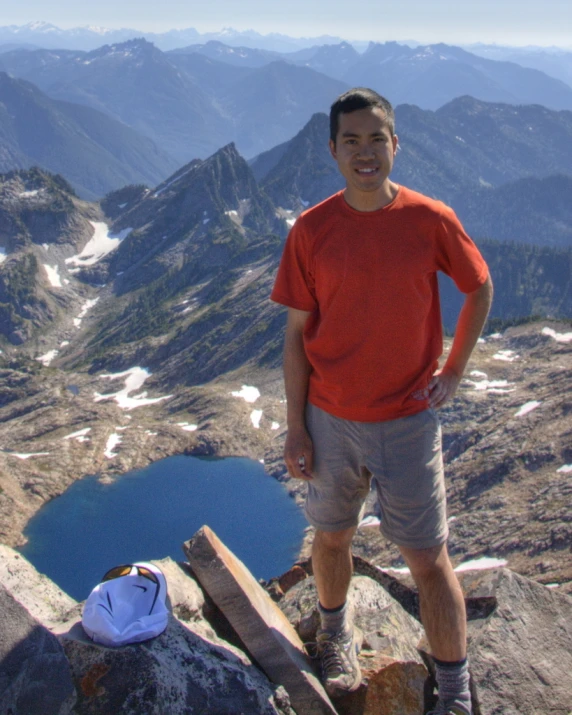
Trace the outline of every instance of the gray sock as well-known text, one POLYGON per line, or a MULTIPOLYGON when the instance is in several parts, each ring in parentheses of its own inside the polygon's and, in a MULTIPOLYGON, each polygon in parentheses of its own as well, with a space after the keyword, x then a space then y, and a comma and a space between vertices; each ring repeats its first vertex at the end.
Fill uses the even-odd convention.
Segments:
POLYGON ((333 634, 349 630, 351 626, 349 614, 349 609, 346 601, 340 608, 335 610, 325 609, 318 602, 318 608, 321 624, 320 630, 333 634))
POLYGON ((450 707, 458 706, 468 713, 472 713, 471 706, 471 698, 469 686, 470 679, 467 660, 454 663, 448 663, 434 659, 438 686, 439 701, 450 707))

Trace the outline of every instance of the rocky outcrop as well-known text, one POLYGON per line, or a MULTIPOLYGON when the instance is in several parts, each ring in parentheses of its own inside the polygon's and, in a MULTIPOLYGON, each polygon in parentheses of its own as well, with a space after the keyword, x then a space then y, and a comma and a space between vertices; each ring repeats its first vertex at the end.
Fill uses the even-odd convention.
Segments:
POLYGON ((5 715, 69 715, 75 703, 75 689, 73 685, 69 665, 61 645, 53 634, 33 617, 2 583, 0 583, 0 714, 5 715))
MULTIPOLYGON (((289 573, 265 585, 277 606, 234 555, 204 528, 184 547, 197 568, 167 559, 156 563, 166 576, 171 614, 166 632, 148 642, 110 649, 89 641, 80 625, 79 606, 31 567, 22 557, 5 546, 0 552, 0 713, 4 715, 109 715, 161 714, 178 715, 297 715, 327 712, 349 715, 421 715, 435 703, 432 661, 419 623, 409 612, 415 611, 416 595, 407 577, 402 582, 358 557, 350 594, 355 620, 364 633, 364 646, 359 656, 364 678, 358 690, 330 703, 327 698, 309 699, 300 694, 300 682, 310 683, 314 667, 299 648, 303 640, 310 651, 316 628, 315 588, 309 562, 301 562, 289 573), (294 645, 299 656, 287 656, 288 668, 276 665, 294 645)), ((504 569, 466 572, 461 579, 468 604, 469 654, 475 715, 536 715, 541 712, 568 713, 572 690, 570 642, 572 638, 572 599, 504 569)))
POLYGON ((496 606, 488 618, 471 622, 469 632, 470 644, 469 651, 472 677, 478 694, 481 712, 487 715, 536 715, 540 713, 568 713, 572 702, 572 644, 571 598, 548 589, 506 569, 482 573, 467 573, 461 581, 467 595, 477 592, 481 595, 495 598, 496 606))
POLYGON ((312 668, 304 651, 303 643, 282 612, 264 591, 241 561, 237 559, 208 527, 204 525, 191 540, 183 546, 191 566, 203 586, 229 621, 250 652, 271 680, 286 687, 297 712, 335 715, 335 710, 312 668))

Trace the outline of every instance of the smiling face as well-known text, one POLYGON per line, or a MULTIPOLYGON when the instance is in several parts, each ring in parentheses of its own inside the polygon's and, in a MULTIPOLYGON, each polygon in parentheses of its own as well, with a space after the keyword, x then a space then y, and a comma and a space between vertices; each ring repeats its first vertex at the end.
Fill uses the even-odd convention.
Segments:
POLYGON ((339 115, 339 125, 335 143, 330 140, 330 151, 346 181, 345 199, 349 205, 358 210, 369 211, 380 208, 392 201, 396 194, 397 187, 389 178, 397 148, 398 139, 396 135, 392 135, 387 123, 384 111, 378 107, 370 107, 339 115))

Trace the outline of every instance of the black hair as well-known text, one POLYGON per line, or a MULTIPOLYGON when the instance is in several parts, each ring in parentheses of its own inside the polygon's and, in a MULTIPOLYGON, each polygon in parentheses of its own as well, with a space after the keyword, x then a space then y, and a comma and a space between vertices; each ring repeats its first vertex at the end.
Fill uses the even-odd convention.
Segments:
POLYGON ((393 108, 390 102, 373 90, 368 88, 358 87, 349 90, 338 97, 336 101, 332 104, 330 111, 330 138, 335 145, 339 124, 339 115, 343 113, 350 113, 362 109, 373 107, 378 107, 382 109, 385 114, 385 120, 392 137, 395 132, 395 116, 393 108))

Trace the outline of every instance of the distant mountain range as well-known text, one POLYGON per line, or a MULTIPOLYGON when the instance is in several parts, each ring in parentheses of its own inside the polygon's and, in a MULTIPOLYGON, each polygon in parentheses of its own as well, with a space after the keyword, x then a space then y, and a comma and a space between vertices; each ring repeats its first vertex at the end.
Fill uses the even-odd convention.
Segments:
POLYGON ((0 172, 38 165, 53 172, 63 174, 84 198, 95 199, 126 184, 139 183, 155 183, 171 173, 177 167, 177 162, 160 149, 149 139, 105 113, 80 105, 51 99, 29 82, 12 78, 0 71, 0 172))
POLYGON ((478 99, 519 105, 532 103, 558 109, 572 108, 572 87, 530 68, 486 59, 446 45, 411 48, 395 43, 373 44, 360 56, 350 44, 326 45, 283 54, 258 49, 234 48, 219 42, 207 42, 165 54, 142 38, 85 52, 69 50, 13 50, 0 54, 0 68, 10 75, 34 83, 51 98, 82 105, 101 111, 153 140, 165 152, 180 164, 210 155, 219 147, 234 140, 240 153, 248 159, 287 140, 300 130, 315 112, 326 110, 337 95, 353 84, 370 85, 388 95, 394 104, 405 103, 434 109, 462 95, 471 95, 478 99))
POLYGON ((506 47, 495 45, 477 44, 464 48, 474 54, 491 59, 516 63, 522 66, 539 70, 551 76, 561 80, 572 86, 572 47, 567 50, 554 47, 550 48, 534 47, 506 47))
POLYGON ((245 156, 250 157, 290 137, 301 128, 313 113, 328 106, 347 85, 309 69, 277 61, 258 68, 241 68, 207 59, 199 55, 166 55, 147 41, 139 39, 117 45, 105 46, 88 53, 68 51, 13 51, 0 55, 0 67, 12 75, 32 82, 53 98, 85 105, 105 112, 151 138, 182 165, 194 158, 204 158, 226 143, 234 141, 245 156))
MULTIPOLYGON (((311 46, 341 42, 342 38, 325 35, 308 38, 295 38, 278 33, 261 34, 252 30, 238 31, 231 28, 223 28, 220 32, 200 33, 195 28, 175 29, 162 33, 147 33, 130 28, 114 29, 90 26, 78 27, 64 30, 50 23, 38 21, 21 26, 0 26, 0 49, 2 44, 17 44, 26 43, 49 49, 93 50, 105 43, 120 43, 138 37, 144 37, 164 51, 196 43, 203 43, 212 40, 225 42, 231 45, 239 45, 281 52, 289 52, 311 46)), ((355 43, 359 46, 368 43, 355 43)))
POLYGON ((411 103, 426 109, 436 109, 455 98, 466 94, 486 101, 516 103, 538 103, 554 109, 572 109, 572 86, 541 71, 524 67, 514 62, 486 59, 457 47, 441 44, 411 47, 394 42, 371 43, 364 53, 360 54, 348 43, 318 47, 310 57, 307 52, 299 52, 292 60, 352 85, 370 87, 391 99, 393 104, 411 103))
MULTIPOLYGON (((311 69, 278 60, 256 67, 221 62, 201 53, 164 53, 142 39, 85 53, 70 51, 15 51, 0 55, 0 65, 40 86, 42 92, 31 84, 2 75, 0 99, 6 110, 0 114, 0 171, 36 165, 63 174, 83 197, 94 198, 125 185, 142 183, 153 185, 190 160, 209 155, 235 138, 240 155, 253 158, 252 169, 275 204, 294 210, 322 199, 342 185, 327 148, 328 132, 326 116, 307 122, 315 111, 327 106, 347 85, 311 69)), ((488 196, 486 189, 522 179, 569 175, 572 164, 572 112, 550 110, 538 105, 519 106, 481 101, 461 96, 433 112, 406 103, 395 108, 401 148, 393 177, 399 182, 457 205, 480 234, 505 239, 506 235, 490 234, 491 221, 478 220, 478 204, 488 196)), ((551 231, 563 214, 559 208, 551 219, 546 208, 549 243, 565 241, 566 230, 551 231)), ((336 46, 331 52, 351 54, 349 47, 336 46)), ((516 229, 523 224, 517 221, 502 224, 516 229)), ((533 205, 524 206, 526 217, 533 205)), ((251 54, 260 59, 260 50, 251 54)))

